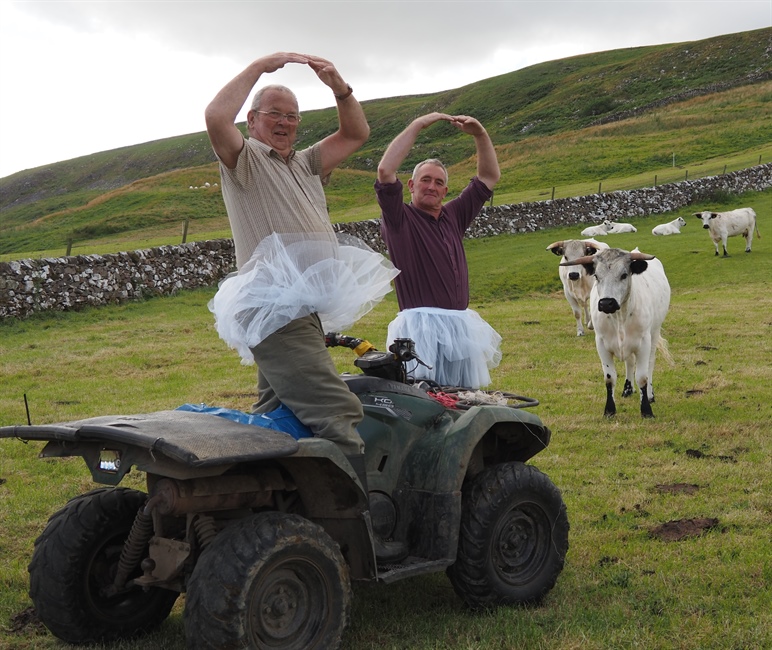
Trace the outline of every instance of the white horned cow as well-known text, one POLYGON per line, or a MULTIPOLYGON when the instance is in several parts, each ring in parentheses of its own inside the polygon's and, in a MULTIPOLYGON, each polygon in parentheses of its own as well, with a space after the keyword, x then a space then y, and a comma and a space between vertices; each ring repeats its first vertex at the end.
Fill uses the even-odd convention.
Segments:
POLYGON ((680 234, 680 229, 686 225, 686 222, 681 216, 676 219, 664 224, 659 224, 652 229, 652 234, 656 236, 663 236, 676 234, 680 234))
POLYGON ((591 318, 595 328, 595 340, 602 367, 606 388, 605 417, 613 417, 616 413, 614 390, 617 378, 614 358, 624 361, 627 374, 622 396, 632 395, 632 378, 640 390, 640 409, 642 417, 654 417, 651 406, 654 401, 653 378, 656 352, 658 348, 669 357, 666 341, 661 337, 661 327, 669 308, 670 288, 662 263, 653 256, 635 250, 630 252, 615 248, 608 248, 566 263, 568 265, 583 265, 587 272, 595 276, 595 283, 591 291, 591 318))
POLYGON ((608 234, 633 233, 637 232, 637 229, 631 224, 627 223, 623 223, 613 222, 609 220, 605 220, 603 223, 603 227, 606 229, 608 234))
MULTIPOLYGON (((562 283, 565 296, 572 310, 576 320, 577 336, 583 336, 585 332, 582 320, 583 314, 588 329, 593 330, 589 307, 590 293, 595 280, 586 271, 583 266, 568 267, 559 265, 559 276, 562 283)), ((545 249, 561 257, 560 263, 569 262, 583 256, 593 255, 599 250, 610 248, 607 244, 590 239, 582 240, 567 240, 554 242, 545 249)))
POLYGON ((755 211, 751 208, 741 208, 726 212, 720 212, 706 211, 694 213, 697 218, 701 219, 704 229, 708 229, 715 248, 715 255, 719 256, 719 240, 722 244, 724 257, 728 256, 727 249, 727 238, 733 236, 742 235, 746 241, 745 253, 750 253, 755 228, 757 236, 761 238, 757 228, 755 211))

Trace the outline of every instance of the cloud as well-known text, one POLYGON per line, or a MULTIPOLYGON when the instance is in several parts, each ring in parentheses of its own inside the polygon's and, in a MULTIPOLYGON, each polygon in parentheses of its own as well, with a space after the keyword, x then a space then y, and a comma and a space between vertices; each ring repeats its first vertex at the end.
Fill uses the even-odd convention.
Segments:
MULTIPOLYGON (((18 1, 0 0, 0 177, 23 169, 108 149, 203 130, 203 109, 219 89, 256 57, 279 50, 314 54, 330 59, 354 88, 360 100, 433 92, 450 89, 549 60, 602 50, 695 40, 772 25, 772 4, 767 0, 665 0, 403 1, 334 0, 194 1, 18 1)), ((290 66, 273 74, 270 82, 283 83, 296 90, 302 111, 334 105, 331 93, 306 66, 290 66)))

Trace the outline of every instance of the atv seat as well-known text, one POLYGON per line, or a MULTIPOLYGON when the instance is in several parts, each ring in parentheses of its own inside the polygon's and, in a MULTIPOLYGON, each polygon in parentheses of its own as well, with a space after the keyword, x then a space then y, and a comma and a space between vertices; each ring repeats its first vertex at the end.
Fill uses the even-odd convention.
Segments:
POLYGON ((343 374, 341 377, 347 385, 351 392, 358 395, 363 393, 382 392, 394 393, 426 399, 433 399, 424 391, 408 384, 396 381, 365 375, 355 375, 343 374))

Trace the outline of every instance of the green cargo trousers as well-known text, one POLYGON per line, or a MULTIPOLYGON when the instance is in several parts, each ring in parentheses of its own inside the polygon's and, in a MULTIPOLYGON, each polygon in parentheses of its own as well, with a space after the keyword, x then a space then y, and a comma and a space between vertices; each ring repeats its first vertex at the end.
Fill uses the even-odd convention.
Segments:
POLYGON ((326 438, 336 443, 345 455, 361 454, 364 450, 364 443, 356 429, 363 417, 362 405, 340 377, 324 342, 324 334, 319 317, 315 313, 292 321, 251 349, 258 367, 258 400, 253 406, 253 413, 267 413, 283 404, 318 437, 326 438))

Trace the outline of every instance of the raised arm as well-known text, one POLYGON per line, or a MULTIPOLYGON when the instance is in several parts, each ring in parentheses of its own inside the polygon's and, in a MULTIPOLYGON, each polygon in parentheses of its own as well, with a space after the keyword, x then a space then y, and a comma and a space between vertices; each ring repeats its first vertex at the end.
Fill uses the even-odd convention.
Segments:
POLYGON ((394 183, 397 179, 397 172, 410 151, 421 130, 439 121, 453 121, 453 117, 449 115, 440 113, 432 113, 415 118, 388 146, 378 166, 378 180, 382 183, 394 183))
POLYGON ((215 152, 227 167, 234 168, 244 142, 242 134, 235 124, 237 116, 258 80, 263 74, 274 72, 288 63, 308 63, 307 57, 293 53, 280 52, 259 58, 253 62, 243 71, 222 88, 205 110, 205 119, 207 131, 212 145, 215 152))
POLYGON ((494 147, 487 132, 477 119, 467 116, 454 116, 452 123, 463 132, 473 136, 475 140, 477 159, 477 176, 491 191, 500 178, 500 171, 494 147))
POLYGON ((325 138, 320 142, 323 172, 324 177, 333 171, 339 164, 363 145, 369 136, 370 129, 363 110, 360 104, 354 97, 351 88, 344 80, 333 64, 329 61, 316 56, 306 55, 307 63, 316 73, 319 79, 331 89, 336 99, 339 122, 339 128, 336 132, 325 138))

